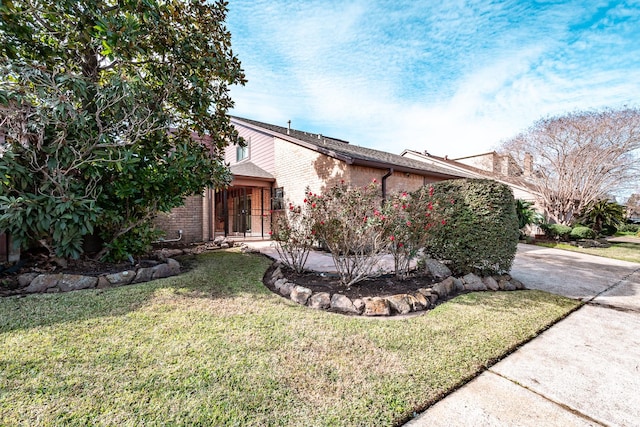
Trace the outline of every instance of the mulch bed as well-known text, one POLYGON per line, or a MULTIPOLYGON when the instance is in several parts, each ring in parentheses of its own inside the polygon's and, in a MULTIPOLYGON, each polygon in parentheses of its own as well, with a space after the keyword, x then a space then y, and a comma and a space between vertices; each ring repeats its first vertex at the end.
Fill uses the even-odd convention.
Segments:
MULTIPOLYGON (((348 297, 353 300, 358 298, 369 297, 380 297, 401 294, 413 293, 419 289, 428 287, 439 281, 428 275, 414 275, 404 280, 400 280, 393 275, 385 275, 365 280, 346 288, 341 284, 337 275, 333 274, 321 273, 313 272, 299 273, 285 267, 281 267, 284 277, 289 281, 298 285, 311 289, 314 293, 321 292, 327 292, 331 294, 339 293, 348 297)), ((272 286, 268 286, 271 290, 275 292, 275 290, 272 286)))

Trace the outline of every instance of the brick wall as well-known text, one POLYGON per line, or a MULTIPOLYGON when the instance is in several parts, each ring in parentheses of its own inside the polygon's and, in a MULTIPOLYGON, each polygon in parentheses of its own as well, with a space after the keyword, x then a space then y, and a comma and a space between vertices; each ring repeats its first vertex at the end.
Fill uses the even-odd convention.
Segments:
POLYGON ((169 213, 160 213, 154 222, 157 228, 163 230, 166 234, 164 239, 174 239, 178 237, 178 229, 183 231, 182 242, 187 243, 198 242, 203 240, 203 204, 205 200, 203 196, 191 196, 187 198, 183 206, 175 208, 169 213))

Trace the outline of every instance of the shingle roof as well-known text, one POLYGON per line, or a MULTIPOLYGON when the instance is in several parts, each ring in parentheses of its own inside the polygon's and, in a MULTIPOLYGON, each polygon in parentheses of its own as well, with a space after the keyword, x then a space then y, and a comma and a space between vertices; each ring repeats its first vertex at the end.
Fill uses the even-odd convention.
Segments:
POLYGON ((275 180, 274 176, 256 165, 248 161, 238 163, 231 166, 229 168, 231 172, 234 176, 242 176, 247 177, 258 178, 268 180, 275 180))
POLYGON ((356 164, 381 168, 392 168, 400 172, 409 172, 421 175, 434 175, 449 178, 469 177, 471 175, 453 173, 447 169, 404 157, 399 155, 351 144, 346 141, 321 135, 288 128, 239 117, 232 117, 232 120, 265 130, 277 137, 302 145, 351 164, 356 164))

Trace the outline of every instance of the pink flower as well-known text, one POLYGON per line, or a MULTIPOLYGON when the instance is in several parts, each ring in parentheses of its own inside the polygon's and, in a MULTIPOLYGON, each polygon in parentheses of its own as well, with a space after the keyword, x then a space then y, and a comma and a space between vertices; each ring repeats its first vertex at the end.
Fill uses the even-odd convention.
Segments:
POLYGON ((428 209, 431 210, 433 210, 433 204, 430 202, 428 205, 428 209))
POLYGON ((402 247, 405 245, 402 243, 398 243, 398 247, 402 247))
POLYGON ((446 225, 446 221, 443 219, 441 222, 442 225, 446 225))
POLYGON ((407 192, 403 192, 401 196, 403 197, 407 197, 407 192))
POLYGON ((309 201, 305 198, 303 201, 303 203, 307 203, 309 201))
POLYGON ((396 240, 395 239, 395 238, 392 234, 390 237, 391 242, 392 241, 396 240))
POLYGON ((377 183, 377 179, 375 177, 372 181, 373 183, 377 183))
POLYGON ((430 187, 429 191, 429 195, 432 196, 434 195, 434 187, 430 187))
POLYGON ((311 192, 309 192, 308 195, 311 196, 314 194, 311 192))
POLYGON ((324 221, 320 221, 320 224, 323 225, 326 223, 324 221))
POLYGON ((407 221, 406 224, 407 226, 411 226, 411 221, 407 221))
POLYGON ((407 205, 403 204, 402 207, 403 210, 407 208, 407 205))
POLYGON ((312 208, 314 208, 316 207, 316 203, 312 203, 311 207, 312 205, 312 208))
POLYGON ((268 234, 271 235, 272 235, 272 231, 269 231, 268 234))

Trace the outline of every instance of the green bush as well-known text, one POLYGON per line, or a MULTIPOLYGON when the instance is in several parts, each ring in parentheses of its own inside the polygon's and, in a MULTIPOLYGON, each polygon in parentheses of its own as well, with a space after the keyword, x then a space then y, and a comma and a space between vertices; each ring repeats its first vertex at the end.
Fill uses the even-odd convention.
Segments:
POLYGON ((561 240, 565 241, 569 239, 570 234, 572 230, 572 228, 568 226, 560 224, 545 224, 541 226, 545 234, 548 238, 557 240, 561 240))
POLYGON ((640 230, 640 226, 639 224, 635 224, 627 223, 629 224, 624 224, 619 227, 617 231, 623 232, 627 232, 636 233, 640 230))
POLYGON ((448 204, 452 207, 447 210, 446 227, 434 229, 427 243, 427 251, 435 258, 446 262, 454 274, 461 275, 471 272, 482 275, 501 274, 510 270, 516 252, 519 235, 518 221, 513 194, 509 187, 492 180, 484 179, 461 179, 441 182, 434 184, 434 197, 441 206, 448 204))
POLYGON ((596 233, 590 228, 585 226, 576 226, 571 230, 570 235, 570 239, 574 240, 581 239, 593 239, 596 237, 596 233))

